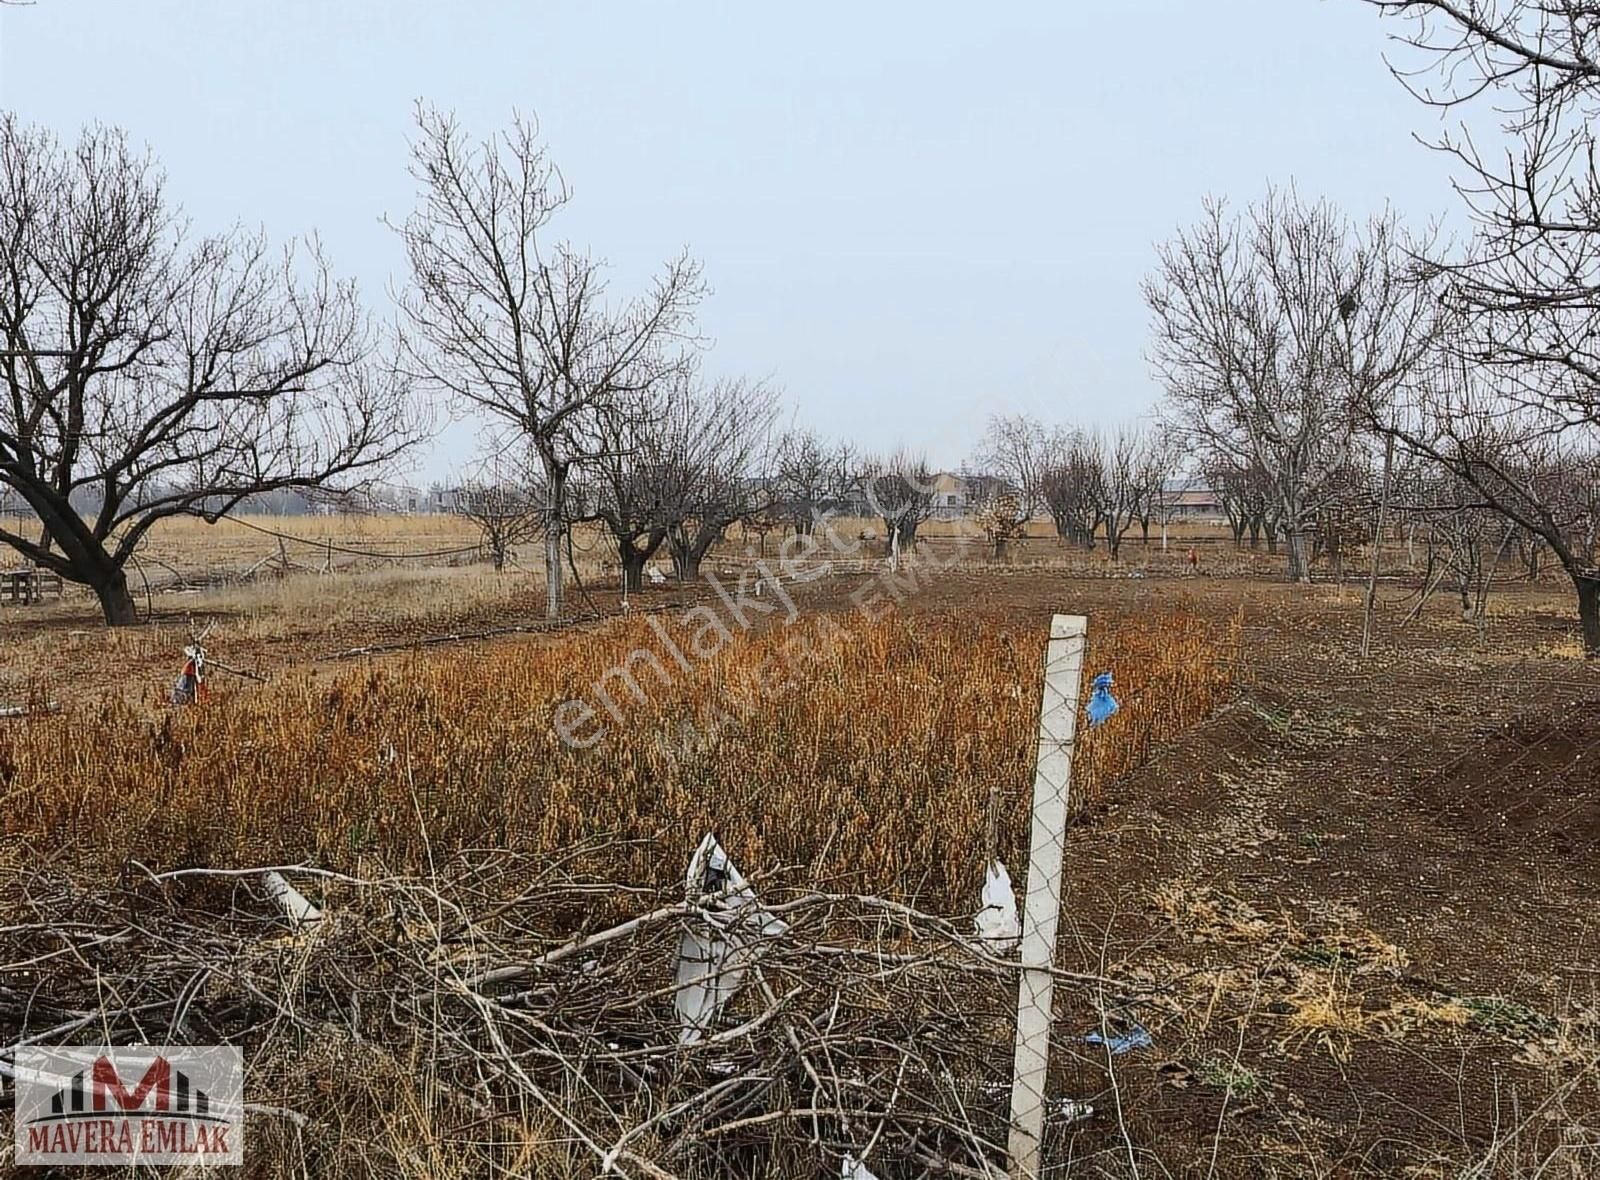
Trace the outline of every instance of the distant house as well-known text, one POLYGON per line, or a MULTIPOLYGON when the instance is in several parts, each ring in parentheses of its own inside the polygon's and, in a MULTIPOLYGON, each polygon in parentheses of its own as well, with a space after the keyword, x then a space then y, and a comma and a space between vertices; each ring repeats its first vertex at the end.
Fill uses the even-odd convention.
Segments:
POLYGON ((940 472, 934 477, 932 515, 940 519, 956 519, 970 516, 989 500, 1001 493, 1020 494, 1012 484, 998 476, 965 472, 960 473, 940 472))
POLYGON ((936 518, 949 519, 965 516, 970 509, 969 480, 964 475, 948 472, 938 472, 933 479, 933 499, 931 515, 936 518))
POLYGON ((371 510, 382 513, 410 515, 421 511, 427 497, 422 489, 402 484, 375 483, 366 491, 371 510))
POLYGON ((1165 481, 1162 490, 1163 500, 1171 520, 1176 521, 1181 520, 1213 522, 1226 521, 1226 516, 1219 498, 1206 481, 1192 478, 1178 478, 1165 481))
MULTIPOLYGON (((930 517, 940 519, 948 519, 963 516, 969 511, 968 482, 965 476, 949 472, 940 472, 933 475, 930 517)), ((869 476, 855 481, 846 491, 841 499, 840 506, 844 515, 869 518, 878 514, 869 485, 873 482, 869 476)))

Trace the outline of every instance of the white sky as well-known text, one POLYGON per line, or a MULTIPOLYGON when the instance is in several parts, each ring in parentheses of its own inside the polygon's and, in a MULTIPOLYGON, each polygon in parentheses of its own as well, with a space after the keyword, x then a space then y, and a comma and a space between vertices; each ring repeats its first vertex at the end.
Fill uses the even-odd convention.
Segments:
MULTIPOLYGON (((909 442, 949 467, 968 455, 990 411, 1026 410, 1050 420, 1109 422, 1146 410, 1158 396, 1144 357, 1149 324, 1138 291, 1157 242, 1196 218, 1207 193, 1243 203, 1288 180, 1361 216, 1390 202, 1417 224, 1454 210, 1444 162, 1412 140, 1435 125, 1386 73, 1384 24, 1359 0, 1127 0, 1121 3, 814 3, 784 6, 731 2, 477 3, 342 1, 43 0, 0 10, 0 104, 69 137, 90 119, 123 125, 165 162, 172 193, 200 228, 260 224, 277 239, 317 230, 334 261, 382 311, 404 260, 381 216, 403 217, 413 203, 405 148, 413 99, 457 109, 473 132, 493 132, 517 109, 535 114, 576 196, 558 228, 613 262, 615 289, 626 292, 684 244, 702 259, 715 293, 703 308, 708 371, 772 377, 800 420, 878 448, 909 442)), ((474 450, 473 430, 456 424, 418 461, 419 477, 443 475, 474 450)))

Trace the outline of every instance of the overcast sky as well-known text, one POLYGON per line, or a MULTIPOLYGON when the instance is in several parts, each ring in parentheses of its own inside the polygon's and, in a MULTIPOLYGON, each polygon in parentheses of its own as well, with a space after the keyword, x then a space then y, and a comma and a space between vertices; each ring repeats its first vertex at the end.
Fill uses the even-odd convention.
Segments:
MULTIPOLYGON (((909 442, 950 467, 968 455, 990 412, 1025 410, 1048 419, 1107 423, 1146 412, 1159 395, 1144 357, 1149 325, 1138 291, 1157 242, 1196 217, 1207 193, 1251 201, 1271 182, 1295 181, 1306 196, 1328 195, 1358 216, 1390 202, 1418 223, 1452 210, 1444 162, 1411 139, 1431 118, 1386 73, 1384 24, 1358 0, 1121 0, 1117 2, 953 3, 515 2, 40 0, 28 7, 0 7, 0 103, 69 137, 90 119, 121 124, 163 160, 174 196, 199 228, 260 224, 277 239, 318 231, 332 259, 384 310, 403 259, 381 216, 403 217, 414 201, 405 155, 413 99, 456 109, 475 133, 501 128, 515 109, 534 114, 575 195, 558 229, 613 262, 615 289, 626 292, 685 244, 703 261, 714 293, 702 309, 710 372, 770 376, 801 421, 878 448, 909 442)), ((474 449, 473 431, 456 425, 418 462, 423 475, 442 475, 474 449)))

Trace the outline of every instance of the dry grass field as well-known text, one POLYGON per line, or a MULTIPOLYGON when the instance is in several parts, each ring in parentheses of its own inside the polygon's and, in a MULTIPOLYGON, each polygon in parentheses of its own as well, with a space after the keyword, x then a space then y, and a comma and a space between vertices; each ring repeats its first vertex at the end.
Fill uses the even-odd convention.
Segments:
MULTIPOLYGON (((865 621, 826 616, 797 628, 739 635, 704 665, 659 687, 642 671, 647 701, 619 689, 621 718, 594 749, 568 749, 552 724, 556 703, 584 695, 631 651, 662 646, 645 621, 616 619, 583 636, 476 652, 416 657, 326 678, 287 674, 267 693, 253 687, 217 693, 202 707, 150 721, 147 709, 115 699, 0 732, 6 803, 0 837, 112 874, 132 857, 159 871, 198 865, 314 863, 341 872, 423 873, 429 857, 483 845, 554 858, 599 832, 619 832, 635 843, 600 867, 630 886, 669 889, 704 831, 713 830, 753 862, 799 867, 810 880, 959 913, 981 868, 990 791, 998 791, 999 850, 1013 864, 1025 859, 1033 728, 1040 707, 1040 621, 1013 627, 951 615, 865 621), (119 734, 119 741, 82 747, 85 729, 119 734)), ((1160 703, 1160 709, 1130 709, 1085 737, 1077 781, 1081 804, 1220 703, 1232 682, 1237 647, 1229 628, 1174 609, 1155 617, 1106 619, 1090 652, 1116 651, 1129 698, 1160 703)), ((668 623, 683 646, 689 630, 668 623)))
MULTIPOLYGON (((1581 1177, 1600 1170, 1600 705, 1600 675, 1577 656, 1571 606, 1558 585, 1505 584, 1481 637, 1439 598, 1409 627, 1405 580, 1383 583, 1374 655, 1359 660, 1359 588, 1284 585, 1267 559, 1210 548, 1200 577, 1185 576, 1181 553, 1132 545, 1121 563, 1047 548, 1000 566, 934 537, 942 556, 866 619, 859 604, 878 573, 839 574, 787 588, 793 602, 682 669, 663 645, 696 642, 690 609, 719 601, 706 587, 649 587, 626 617, 598 582, 561 631, 540 631, 539 584, 528 571, 374 559, 185 592, 152 592, 148 625, 107 633, 83 601, 0 611, 0 701, 55 698, 61 712, 0 723, 0 1026, 7 1044, 100 1013, 121 1032, 237 1040, 251 1063, 251 1176, 596 1175, 598 1158, 575 1129, 658 1118, 628 1149, 673 1176, 837 1174, 840 1144, 867 1138, 856 1124, 814 1137, 805 1109, 875 1110, 894 1093, 908 1120, 1001 1119, 1000 1109, 867 1073, 860 1098, 820 1097, 782 1038, 848 1024, 855 1046, 916 1043, 993 1079, 1008 1069, 1013 978, 969 962, 956 988, 909 952, 969 930, 988 848, 1023 874, 1043 638, 1055 610, 1090 617, 1089 673, 1113 670, 1123 710, 1081 736, 1068 843, 1052 1089, 1096 1108, 1050 1141, 1051 1176, 1581 1177), (759 1072, 783 1055, 793 1069, 751 1105, 678 1124, 663 1113, 707 1083, 689 1055, 667 1075, 629 1073, 629 1061, 666 1062, 651 1045, 671 1010, 671 925, 651 925, 503 988, 482 981, 681 900, 687 857, 712 830, 769 901, 876 949, 876 968, 764 1008, 747 996, 718 1047, 759 1072), (217 674, 202 705, 177 711, 163 704, 191 618, 217 659, 267 681, 217 674), (330 917, 312 932, 288 932, 240 871, 303 865, 298 881, 330 917), (556 709, 610 683, 618 717, 596 703, 598 742, 574 749, 557 738, 556 709), (580 1015, 601 1027, 599 1057, 543 1070, 538 1053, 576 1036, 580 1015), (1115 1056, 1083 1043, 1083 1031, 1140 1026, 1151 1044, 1115 1056), (514 1085, 494 1069, 496 1037, 527 1046, 530 1076, 514 1085), (606 672, 648 648, 668 675, 636 662, 640 700, 606 672)), ((450 526, 408 520, 338 537, 344 547, 450 547, 450 526)), ((240 527, 189 563, 241 568, 276 554, 276 540, 240 527)), ((835 960, 773 964, 774 997, 835 960)), ((884 1149, 872 1159, 880 1177, 938 1173, 884 1149)), ((173 530, 173 565, 200 543, 173 530)))

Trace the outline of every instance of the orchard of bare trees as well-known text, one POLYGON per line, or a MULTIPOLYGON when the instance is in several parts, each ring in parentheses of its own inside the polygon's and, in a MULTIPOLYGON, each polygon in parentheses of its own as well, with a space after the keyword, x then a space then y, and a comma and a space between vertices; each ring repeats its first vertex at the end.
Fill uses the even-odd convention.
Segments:
MULTIPOLYGON (((1408 229, 1392 209, 1358 223, 1328 203, 1283 187, 1242 208, 1208 200, 1196 222, 1163 245, 1143 289, 1152 324, 1151 363, 1166 394, 1163 419, 1217 493, 1236 541, 1285 548, 1288 577, 1301 581, 1318 553, 1334 558, 1377 537, 1384 521, 1427 550, 1423 597, 1442 578, 1460 595, 1464 618, 1480 620, 1493 573, 1513 554, 1534 574, 1547 554, 1573 583, 1586 650, 1600 655, 1600 564, 1596 557, 1600 419, 1600 187, 1592 164, 1600 93, 1600 9, 1586 0, 1526 1, 1368 0, 1393 22, 1395 75, 1423 105, 1453 113, 1483 111, 1496 121, 1503 143, 1491 150, 1467 133, 1443 133, 1434 145, 1453 162, 1473 230, 1463 243, 1443 243, 1433 232, 1408 229)), ((1121 517, 1105 481, 1106 464, 1070 444, 1037 484, 1063 536, 1089 537, 1096 521, 1114 545, 1121 517)), ((1020 480, 1044 446, 1018 446, 1012 429, 992 434, 994 452, 1020 480)))
POLYGON ((990 476, 994 493, 1013 496, 1023 518, 1047 515, 1062 543, 1091 550, 1100 542, 1115 560, 1127 535, 1137 527, 1142 541, 1149 542, 1152 526, 1164 525, 1172 507, 1173 483, 1181 468, 1173 434, 1159 424, 1132 422, 1108 432, 1060 424, 1047 426, 1024 414, 992 417, 972 466, 990 476))
MULTIPOLYGON (((888 557, 912 552, 941 511, 940 466, 913 438, 881 450, 860 439, 782 422, 781 394, 770 382, 713 375, 697 316, 709 287, 695 258, 679 252, 634 290, 618 289, 604 260, 561 235, 571 192, 531 118, 475 134, 448 112, 418 104, 410 142, 414 207, 390 223, 407 267, 386 323, 336 271, 315 239, 278 246, 246 230, 192 234, 155 161, 114 129, 89 128, 70 146, 10 115, 0 122, 0 496, 23 511, 0 524, 0 544, 96 594, 109 624, 136 619, 127 576, 152 526, 174 515, 220 520, 252 497, 304 488, 343 498, 385 473, 431 434, 433 404, 486 424, 485 458, 458 477, 452 508, 475 524, 497 570, 523 545, 541 545, 546 617, 558 619, 575 563, 573 528, 594 529, 616 563, 623 592, 638 590, 658 557, 686 582, 735 530, 765 553, 769 533, 807 535, 835 514, 866 518, 888 557)), ((1187 487, 1205 487, 1237 545, 1281 555, 1288 580, 1305 581, 1319 562, 1341 581, 1367 555, 1370 602, 1386 531, 1421 563, 1421 598, 1445 584, 1479 625, 1494 578, 1557 566, 1572 583, 1587 649, 1600 650, 1600 187, 1592 163, 1600 90, 1600 8, 1581 0, 1365 0, 1390 21, 1395 76, 1427 108, 1488 110, 1504 143, 1443 131, 1434 146, 1454 164, 1472 230, 1452 240, 1387 208, 1359 219, 1286 183, 1246 202, 1210 199, 1157 250, 1140 292, 1150 321, 1147 361, 1163 395, 1156 412, 1110 425, 995 414, 961 469, 962 513, 995 560, 1048 527, 1062 547, 1122 558, 1128 541, 1164 540, 1187 487)))

